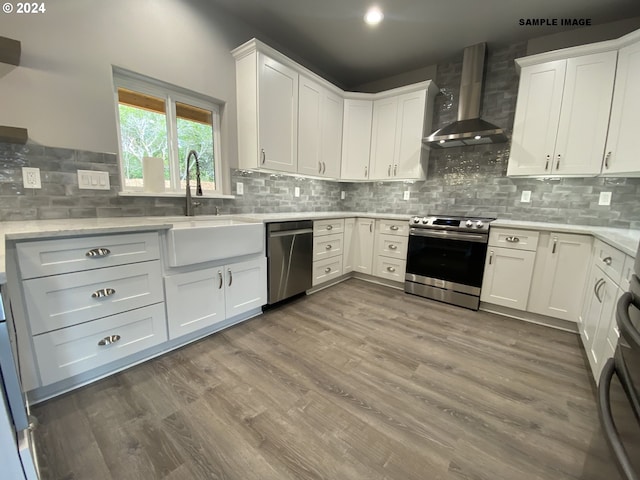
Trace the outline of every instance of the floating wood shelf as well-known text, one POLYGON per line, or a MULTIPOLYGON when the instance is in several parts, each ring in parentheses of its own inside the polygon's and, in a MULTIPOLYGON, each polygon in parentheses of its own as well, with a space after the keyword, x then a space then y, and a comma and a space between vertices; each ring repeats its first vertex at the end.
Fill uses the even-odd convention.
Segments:
POLYGON ((25 144, 28 139, 28 132, 26 128, 12 127, 4 126, 0 126, 0 142, 4 143, 25 144))

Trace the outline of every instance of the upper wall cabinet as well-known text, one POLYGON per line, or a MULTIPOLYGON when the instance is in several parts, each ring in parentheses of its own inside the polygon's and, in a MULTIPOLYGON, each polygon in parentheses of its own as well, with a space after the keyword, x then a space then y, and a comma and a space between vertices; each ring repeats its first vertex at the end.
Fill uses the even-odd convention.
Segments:
POLYGON ((335 178, 340 176, 342 141, 343 129, 343 98, 303 75, 299 76, 298 129, 298 173, 335 178))
POLYGON ((344 104, 344 112, 342 156, 341 179, 354 180, 368 180, 369 176, 369 169, 370 149, 372 133, 372 123, 373 101, 366 99, 345 99, 344 104))
POLYGON ((640 175, 640 136, 638 132, 638 117, 640 110, 640 39, 620 49, 619 53, 611 115, 605 153, 605 159, 602 171, 603 175, 623 175, 636 176, 640 175))
POLYGON ((511 151, 507 174, 511 176, 525 175, 594 176, 600 172, 606 138, 616 65, 616 51, 609 51, 522 67, 514 124, 511 151))

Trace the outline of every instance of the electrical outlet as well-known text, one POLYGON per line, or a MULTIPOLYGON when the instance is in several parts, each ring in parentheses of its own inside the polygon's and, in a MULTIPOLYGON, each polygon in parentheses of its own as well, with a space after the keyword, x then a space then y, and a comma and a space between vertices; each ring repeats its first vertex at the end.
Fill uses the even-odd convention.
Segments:
POLYGON ((346 192, 345 191, 341 191, 340 198, 341 200, 345 200, 346 196, 346 192))
POLYGON ((104 171, 77 170, 78 182, 79 189, 110 190, 109 172, 104 171))
POLYGON ((39 168, 26 167, 22 167, 23 184, 24 188, 37 189, 42 188, 41 183, 40 172, 39 168))
POLYGON ((523 203, 530 203, 531 199, 531 191, 523 191, 521 195, 521 200, 519 200, 523 203))
POLYGON ((612 192, 601 192, 599 196, 599 205, 607 206, 611 204, 612 192))
POLYGON ((410 192, 409 190, 405 190, 403 195, 403 199, 405 200, 409 200, 410 198, 410 192))
POLYGON ((237 182, 236 187, 236 194, 239 195, 243 195, 244 191, 243 184, 242 182, 237 182))
POLYGON ((300 187, 295 187, 294 190, 294 197, 300 197, 300 187))

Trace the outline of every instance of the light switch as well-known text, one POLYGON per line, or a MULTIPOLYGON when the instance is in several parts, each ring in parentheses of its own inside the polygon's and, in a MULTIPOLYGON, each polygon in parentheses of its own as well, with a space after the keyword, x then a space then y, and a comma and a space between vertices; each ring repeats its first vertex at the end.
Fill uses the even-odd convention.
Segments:
POLYGON ((300 195, 300 187, 295 187, 294 190, 294 197, 299 197, 300 195))
POLYGON ((236 194, 239 195, 243 195, 244 191, 243 184, 242 182, 237 182, 236 185, 236 194))
POLYGON ((612 192, 601 192, 599 196, 599 205, 607 206, 611 204, 612 194, 612 192))
POLYGON ((343 200, 345 200, 346 196, 346 192, 345 191, 341 191, 340 199, 343 200))
POLYGON ((77 170, 79 189, 85 189, 108 190, 110 189, 109 173, 104 171, 77 170))
POLYGON ((408 190, 404 191, 403 198, 405 200, 409 200, 410 198, 410 192, 411 191, 408 190))

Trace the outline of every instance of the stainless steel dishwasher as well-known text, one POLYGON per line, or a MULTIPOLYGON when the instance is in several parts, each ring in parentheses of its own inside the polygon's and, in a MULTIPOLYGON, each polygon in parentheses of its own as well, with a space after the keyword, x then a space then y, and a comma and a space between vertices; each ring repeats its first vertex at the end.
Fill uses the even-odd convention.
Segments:
POLYGON ((312 284, 313 222, 309 220, 267 223, 268 288, 268 304, 270 305, 303 292, 311 288, 312 284))

